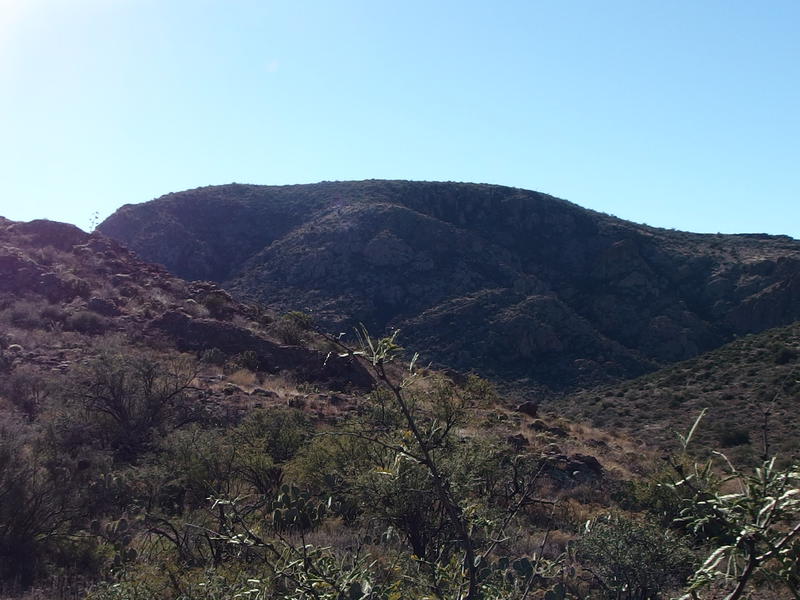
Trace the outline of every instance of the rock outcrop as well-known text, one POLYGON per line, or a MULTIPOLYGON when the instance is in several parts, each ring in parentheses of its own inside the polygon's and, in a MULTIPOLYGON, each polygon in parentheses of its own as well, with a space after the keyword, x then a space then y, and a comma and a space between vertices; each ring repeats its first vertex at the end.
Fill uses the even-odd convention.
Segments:
POLYGON ((180 311, 168 311, 151 322, 149 326, 167 334, 181 350, 199 352, 215 349, 230 355, 247 351, 255 354, 259 370, 271 373, 290 371, 304 381, 324 381, 333 389, 353 388, 363 391, 370 390, 376 383, 364 366, 355 360, 304 347, 280 345, 245 328, 213 319, 194 318, 180 311))

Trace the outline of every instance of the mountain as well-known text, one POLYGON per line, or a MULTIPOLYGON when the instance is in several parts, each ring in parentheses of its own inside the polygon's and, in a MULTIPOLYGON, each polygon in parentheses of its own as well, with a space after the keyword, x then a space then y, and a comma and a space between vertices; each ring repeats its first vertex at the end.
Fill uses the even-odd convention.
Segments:
POLYGON ((376 332, 399 327, 403 344, 420 351, 424 358, 458 369, 478 369, 485 374, 533 388, 564 389, 638 375, 717 347, 737 336, 800 320, 800 242, 786 236, 699 234, 653 228, 598 213, 541 193, 493 185, 394 181, 362 181, 274 187, 235 184, 202 188, 171 194, 143 204, 123 206, 98 227, 100 231, 182 278, 213 280, 238 297, 262 302, 280 311, 306 310, 324 327, 345 331, 360 321, 376 332))

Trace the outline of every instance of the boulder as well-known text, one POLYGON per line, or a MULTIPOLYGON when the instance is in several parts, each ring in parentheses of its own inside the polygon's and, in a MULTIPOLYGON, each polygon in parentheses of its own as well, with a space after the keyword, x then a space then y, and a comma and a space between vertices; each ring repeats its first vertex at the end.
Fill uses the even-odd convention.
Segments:
POLYGON ((119 316, 121 312, 114 302, 108 299, 93 297, 87 302, 87 308, 91 311, 106 316, 119 316))
POLYGON ((516 407, 516 411, 522 413, 531 417, 538 417, 538 403, 530 400, 523 402, 516 407))
POLYGON ((537 419, 528 424, 528 428, 534 431, 545 433, 558 437, 566 437, 567 433, 565 429, 557 426, 549 426, 540 419, 537 419))
POLYGON ((514 435, 508 437, 507 441, 515 450, 519 450, 529 445, 529 441, 527 439, 522 433, 514 435))
POLYGON ((43 271, 42 267, 33 261, 24 256, 18 251, 11 249, 3 249, 0 254, 0 291, 5 291, 20 292, 33 289, 39 280, 43 271))

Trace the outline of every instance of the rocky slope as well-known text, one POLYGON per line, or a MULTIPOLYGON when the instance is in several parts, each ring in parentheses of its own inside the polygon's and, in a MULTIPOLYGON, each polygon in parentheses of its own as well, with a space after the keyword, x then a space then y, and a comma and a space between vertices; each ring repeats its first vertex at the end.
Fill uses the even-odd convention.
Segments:
MULTIPOLYGON (((209 282, 186 283, 161 267, 141 261, 117 243, 99 234, 89 235, 71 225, 47 221, 16 223, 0 218, 0 370, 14 370, 17 365, 56 372, 68 372, 99 354, 98 346, 106 345, 122 352, 145 346, 155 353, 179 350, 206 358, 207 367, 216 372, 223 369, 214 365, 245 363, 262 379, 276 377, 317 385, 326 390, 365 392, 375 383, 363 365, 335 354, 329 356, 323 339, 308 331, 296 331, 293 345, 282 341, 284 324, 268 314, 234 301, 226 292, 209 282)), ((228 401, 233 391, 249 394, 231 387, 222 395, 226 377, 214 375, 214 383, 197 397, 216 402, 224 395, 228 401)))
POLYGON ((491 185, 389 181, 366 181, 275 187, 232 184, 174 193, 144 204, 124 206, 102 224, 99 230, 183 278, 215 280, 241 298, 256 299, 280 310, 304 309, 325 327, 345 329, 360 321, 375 330, 401 327, 405 344, 421 351, 424 357, 456 368, 473 369, 526 385, 560 388, 637 375, 719 346, 736 336, 800 320, 800 242, 785 236, 749 235, 701 235, 637 225, 539 193, 491 185))

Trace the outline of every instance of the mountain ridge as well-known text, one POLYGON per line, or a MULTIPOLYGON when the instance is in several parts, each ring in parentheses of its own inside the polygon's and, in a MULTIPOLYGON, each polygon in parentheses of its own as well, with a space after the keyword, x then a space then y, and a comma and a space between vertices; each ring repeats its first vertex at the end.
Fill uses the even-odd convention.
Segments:
POLYGON ((537 192, 486 184, 367 180, 286 186, 225 185, 178 192, 144 204, 125 206, 100 225, 99 230, 184 278, 214 280, 237 296, 266 303, 279 310, 308 309, 323 327, 343 329, 362 321, 372 329, 401 328, 406 344, 421 351, 424 357, 458 369, 481 368, 483 373, 509 379, 526 379, 549 388, 562 388, 637 375, 714 348, 736 336, 800 320, 800 242, 789 237, 758 234, 695 234, 635 224, 537 192))

